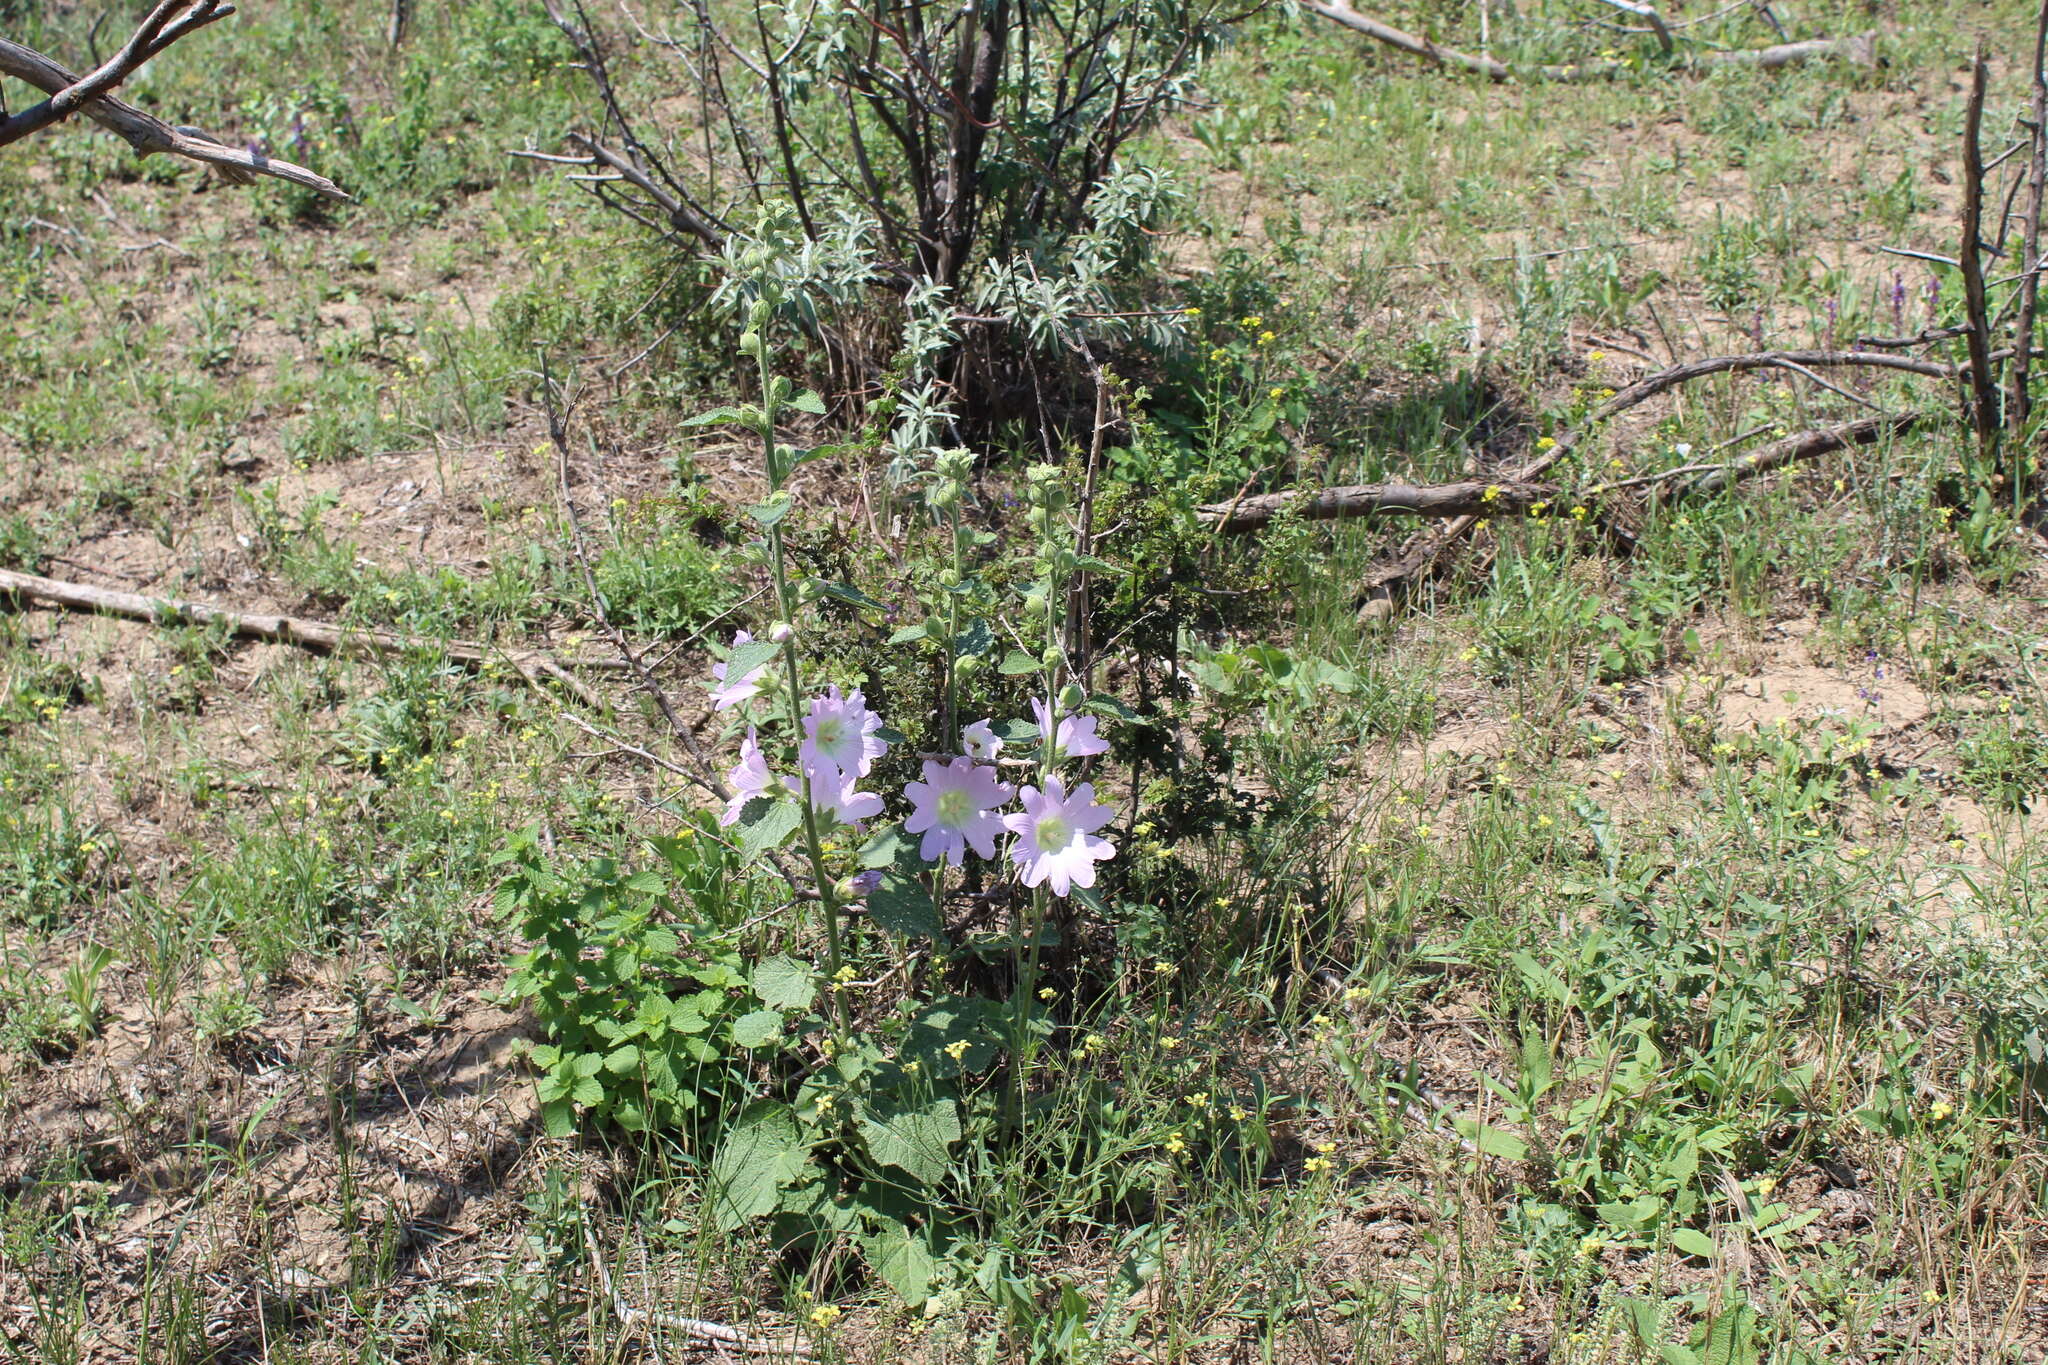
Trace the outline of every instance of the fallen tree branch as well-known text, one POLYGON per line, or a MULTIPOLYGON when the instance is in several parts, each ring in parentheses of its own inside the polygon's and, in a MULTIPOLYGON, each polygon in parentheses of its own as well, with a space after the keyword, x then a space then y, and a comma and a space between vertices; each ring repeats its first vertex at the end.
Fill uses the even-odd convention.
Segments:
MULTIPOLYGON (((1434 485, 1346 485, 1261 495, 1232 504, 1214 504, 1197 508, 1197 519, 1228 533, 1259 529, 1287 511, 1309 519, 1336 519, 1392 513, 1431 517, 1510 518, 1529 515, 1560 501, 1567 491, 1548 483, 1465 481, 1434 485)), ((1710 495, 1759 474, 1903 432, 1928 418, 1926 413, 1913 410, 1793 434, 1724 464, 1686 466, 1577 490, 1581 506, 1623 489, 1690 478, 1662 495, 1666 503, 1710 495)))
MULTIPOLYGON (((1954 365, 1879 351, 1801 351, 1744 352, 1687 362, 1644 377, 1604 402, 1577 425, 1566 430, 1548 451, 1504 478, 1502 484, 1532 483, 1571 454, 1585 438, 1615 416, 1683 383, 1714 374, 1791 366, 1809 368, 1865 367, 1887 369, 1951 380, 1959 373, 1954 365)), ((1415 544, 1401 559, 1369 576, 1360 588, 1363 596, 1391 596, 1433 565, 1479 520, 1475 514, 1460 514, 1438 536, 1415 544)))
POLYGON ((815 1359, 814 1353, 800 1341, 769 1341, 751 1337, 726 1324, 640 1309, 631 1305, 615 1286, 594 1234, 586 1221, 583 1228, 586 1244, 603 1293, 621 1326, 629 1330, 650 1325, 677 1332, 695 1342, 708 1343, 749 1354, 780 1356, 801 1359, 815 1359))
POLYGON ((377 656, 428 649, 471 667, 504 661, 537 686, 546 678, 555 680, 591 707, 602 709, 601 699, 567 671, 568 666, 603 669, 619 668, 615 661, 578 659, 565 662, 545 652, 503 649, 457 641, 443 641, 389 631, 351 629, 328 622, 281 615, 243 613, 202 603, 175 601, 0 569, 0 594, 70 610, 101 614, 157 625, 185 622, 222 623, 237 637, 291 645, 324 654, 377 656))
POLYGON ((1286 511, 1310 520, 1330 520, 1385 513, 1402 513, 1432 520, 1464 516, 1517 515, 1559 494, 1554 486, 1536 483, 1492 483, 1482 480, 1468 480, 1446 484, 1418 485, 1395 483, 1332 486, 1317 490, 1298 490, 1249 496, 1231 504, 1214 504, 1197 508, 1198 520, 1224 533, 1240 533, 1261 528, 1286 511))
MULTIPOLYGON (((1604 79, 1632 69, 1625 62, 1607 60, 1592 62, 1512 67, 1491 57, 1445 47, 1357 11, 1342 0, 1302 0, 1305 9, 1385 44, 1442 66, 1457 68, 1498 82, 1517 78, 1562 81, 1604 79)), ((1840 57, 1866 66, 1875 62, 1875 35, 1867 33, 1839 39, 1811 39, 1757 49, 1692 51, 1676 58, 1677 64, 1695 67, 1746 66, 1774 69, 1816 58, 1840 57)), ((1619 6, 1639 13, 1648 7, 1619 6)), ((1668 31, 1659 38, 1668 44, 1668 31)))
MULTIPOLYGON (((101 93, 82 100, 76 110, 124 139, 139 156, 165 153, 208 164, 233 183, 249 184, 259 175, 285 180, 337 200, 347 201, 351 198, 328 178, 291 163, 276 160, 246 148, 227 146, 198 129, 174 126, 109 94, 101 93)), ((0 75, 15 78, 56 98, 87 83, 63 66, 28 47, 0 37, 0 75)), ((161 35, 159 45, 151 53, 162 50, 161 35)))

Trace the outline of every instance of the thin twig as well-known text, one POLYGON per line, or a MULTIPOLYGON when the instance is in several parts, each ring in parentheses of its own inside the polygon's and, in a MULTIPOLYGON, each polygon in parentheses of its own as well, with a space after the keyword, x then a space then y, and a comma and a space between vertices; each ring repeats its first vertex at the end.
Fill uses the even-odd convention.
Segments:
POLYGON ((731 1326, 717 1322, 645 1310, 632 1306, 615 1286, 593 1231, 586 1220, 583 1229, 585 1241, 602 1290, 621 1326, 629 1330, 644 1324, 678 1332, 694 1340, 714 1343, 749 1354, 770 1355, 807 1359, 815 1358, 814 1353, 800 1341, 774 1342, 751 1337, 731 1326))
POLYGON ((1972 68, 1972 80, 1964 128, 1962 231, 1958 262, 1963 281, 1967 331, 1965 337, 1969 360, 1968 377, 1971 392, 1970 417, 1977 434, 1981 453, 1987 460, 1994 459, 1999 439, 1999 400, 1990 354, 1988 309, 1980 249, 1984 170, 1982 161, 1981 128, 1989 76, 1985 44, 1980 37, 1972 68))

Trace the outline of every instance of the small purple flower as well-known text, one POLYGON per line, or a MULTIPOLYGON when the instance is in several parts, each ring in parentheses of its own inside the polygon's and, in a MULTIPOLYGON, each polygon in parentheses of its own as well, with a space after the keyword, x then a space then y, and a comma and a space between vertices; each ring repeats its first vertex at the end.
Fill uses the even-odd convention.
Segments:
POLYGON ((985 719, 964 728, 962 732, 963 746, 968 757, 983 761, 995 761, 1004 745, 1004 741, 993 732, 991 720, 985 719))
POLYGON ((1097 733, 1097 721, 1092 717, 1070 715, 1061 718, 1055 727, 1050 706, 1042 699, 1032 698, 1032 707, 1041 735, 1053 734, 1054 759, 1084 757, 1108 752, 1109 746, 1097 733))
POLYGON ((979 857, 994 858, 996 840, 1007 826, 995 809, 1011 801, 1013 789, 972 758, 961 757, 942 765, 933 759, 922 762, 923 781, 908 783, 903 792, 915 807, 904 823, 906 833, 923 834, 919 855, 927 862, 943 861, 957 867, 964 863, 966 847, 971 846, 979 857))
MULTIPOLYGON (((712 666, 711 673, 719 685, 713 688, 711 695, 715 710, 723 710, 743 703, 761 691, 760 681, 769 666, 765 663, 756 667, 735 681, 727 681, 727 663, 719 662, 712 666)), ((735 633, 733 648, 752 642, 753 638, 749 632, 741 630, 735 633)))
POLYGON ((1896 329, 1903 330, 1903 312, 1907 297, 1907 290, 1901 273, 1895 270, 1890 300, 1896 329))
POLYGON ((804 739, 799 749, 800 764, 816 786, 824 779, 827 786, 832 770, 857 778, 867 776, 875 759, 885 754, 889 745, 876 734, 882 724, 880 717, 866 707, 863 693, 859 688, 842 697, 838 686, 829 686, 825 695, 812 700, 808 714, 803 721, 804 739))
POLYGON ((738 821, 745 806, 753 799, 765 796, 778 787, 788 788, 791 784, 789 777, 777 778, 769 769, 764 755, 758 744, 755 730, 751 726, 741 746, 741 760, 726 776, 735 792, 718 822, 722 827, 729 827, 738 821))
POLYGON ((1020 795, 1024 810, 1004 817, 1004 824, 1018 836, 1008 852, 1027 888, 1049 883, 1054 895, 1066 897, 1073 886, 1090 887, 1095 881, 1095 863, 1112 858, 1116 850, 1110 842, 1095 835, 1115 814, 1111 808, 1094 804, 1092 784, 1082 783, 1070 796, 1057 777, 1047 777, 1043 791, 1026 785, 1020 795))
POLYGON ((850 880, 853 900, 864 900, 878 889, 883 879, 884 873, 879 869, 871 869, 855 874, 850 880))

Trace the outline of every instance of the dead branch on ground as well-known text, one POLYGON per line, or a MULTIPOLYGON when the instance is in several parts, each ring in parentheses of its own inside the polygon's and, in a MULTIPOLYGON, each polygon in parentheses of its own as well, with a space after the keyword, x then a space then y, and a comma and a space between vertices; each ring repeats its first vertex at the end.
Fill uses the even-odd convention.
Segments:
MULTIPOLYGON (((1570 491, 1549 483, 1465 481, 1431 485, 1384 484, 1332 486, 1317 490, 1268 494, 1197 508, 1198 519, 1227 533, 1260 529, 1284 513, 1314 520, 1400 513, 1425 518, 1511 518, 1531 515, 1555 506, 1570 491)), ((1793 434, 1723 464, 1685 466, 1578 490, 1576 495, 1585 504, 1623 488, 1665 484, 1658 496, 1667 503, 1711 495, 1758 475, 1903 432, 1926 419, 1927 413, 1915 411, 1886 415, 1793 434)))
MULTIPOLYGON (((1302 0, 1305 9, 1392 47, 1441 66, 1456 68, 1497 81, 1520 79, 1563 81, 1605 79, 1631 70, 1626 62, 1608 60, 1565 64, 1509 65, 1489 56, 1472 54, 1416 36, 1356 10, 1342 0, 1302 0)), ((1810 39, 1754 49, 1692 51, 1676 57, 1678 64, 1695 67, 1752 66, 1770 70, 1814 59, 1841 58, 1866 66, 1875 63, 1875 35, 1867 33, 1839 39, 1810 39)), ((1673 52, 1669 29, 1660 27, 1659 38, 1667 53, 1673 52)), ((1627 3, 1618 7, 1643 16, 1649 7, 1627 3)))
POLYGON ((210 165, 232 183, 249 184, 259 175, 283 179, 339 201, 350 197, 326 177, 288 162, 277 161, 251 149, 227 146, 197 128, 174 126, 113 96, 112 91, 150 60, 190 33, 235 13, 234 7, 217 0, 160 0, 117 54, 83 78, 34 49, 0 37, 0 76, 12 77, 41 91, 49 98, 9 118, 0 107, 0 147, 19 140, 79 113, 123 138, 139 156, 166 153, 210 165))
POLYGON ((299 647, 320 654, 383 656, 418 650, 438 653, 474 669, 498 662, 508 664, 537 687, 550 678, 592 707, 602 709, 601 699, 567 670, 573 668, 615 669, 621 666, 611 660, 563 659, 541 651, 505 649, 461 641, 445 641, 396 632, 350 628, 327 622, 284 615, 245 613, 202 603, 155 598, 0 568, 0 594, 69 610, 108 615, 159 626, 183 623, 223 624, 233 636, 299 647))

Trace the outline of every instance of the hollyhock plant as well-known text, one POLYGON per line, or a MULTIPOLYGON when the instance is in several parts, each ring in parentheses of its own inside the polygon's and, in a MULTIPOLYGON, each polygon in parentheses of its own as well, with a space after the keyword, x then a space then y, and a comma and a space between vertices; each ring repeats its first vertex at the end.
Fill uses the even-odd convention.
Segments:
POLYGON ((831 773, 835 771, 857 778, 867 776, 875 760, 887 752, 888 744, 875 733, 882 727, 881 718, 866 707, 863 693, 858 688, 843 697, 835 684, 823 696, 814 698, 802 723, 805 738, 800 746, 799 759, 804 770, 814 784, 831 785, 831 773))
POLYGON ((1051 708, 1043 699, 1033 698, 1032 707, 1041 734, 1054 733, 1054 759, 1086 757, 1107 752, 1110 746, 1097 734, 1097 721, 1092 717, 1068 715, 1062 717, 1054 728, 1051 708))
POLYGON ((776 787, 788 788, 793 785, 789 777, 777 778, 768 767, 765 756, 759 746, 754 728, 750 727, 742 744, 740 761, 727 775, 727 780, 734 789, 734 793, 718 822, 721 826, 728 827, 736 823, 749 801, 767 795, 776 787))
POLYGON ((857 779, 851 772, 835 771, 828 773, 809 772, 811 807, 819 814, 857 831, 861 822, 883 812, 883 801, 878 794, 854 790, 857 779))
POLYGON ((961 734, 966 755, 974 760, 995 761, 1004 746, 1004 741, 993 732, 991 720, 986 719, 963 728, 961 734))
POLYGON ((1095 882, 1095 863, 1113 858, 1116 848, 1107 840, 1094 835, 1115 815, 1110 807, 1094 804, 1092 784, 1084 783, 1068 794, 1058 776, 1047 776, 1043 790, 1027 786, 1021 790, 1022 811, 1005 816, 1004 825, 1018 836, 1008 853, 1028 888, 1048 883, 1054 895, 1066 897, 1073 886, 1090 887, 1095 882))
MULTIPOLYGON (((769 665, 765 663, 749 671, 736 680, 728 680, 728 666, 724 661, 712 665, 711 672, 718 684, 710 692, 715 710, 724 710, 742 703, 758 694, 761 689, 761 680, 769 665)), ((754 641, 749 631, 741 630, 735 633, 733 648, 754 641)))
POLYGON ((969 845, 981 858, 994 858, 996 838, 1005 830, 1005 821, 995 810, 1009 802, 1014 790, 969 756, 943 763, 927 759, 922 766, 924 781, 908 783, 903 792, 915 807, 904 823, 906 833, 923 834, 919 855, 928 862, 942 860, 956 867, 962 865, 969 845))

